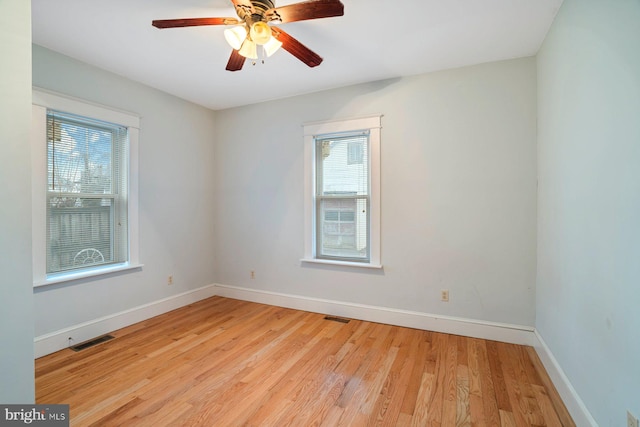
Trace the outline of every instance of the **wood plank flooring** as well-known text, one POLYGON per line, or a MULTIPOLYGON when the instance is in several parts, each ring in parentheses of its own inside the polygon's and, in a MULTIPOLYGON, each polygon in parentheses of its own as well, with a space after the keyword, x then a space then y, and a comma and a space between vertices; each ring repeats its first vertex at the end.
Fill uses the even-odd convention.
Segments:
POLYGON ((76 353, 67 349, 36 360, 36 401, 43 404, 70 403, 71 426, 359 426, 372 425, 405 426, 575 426, 533 349, 515 345, 355 320, 345 323, 325 320, 323 315, 218 297, 214 297, 111 333, 117 338, 76 353))

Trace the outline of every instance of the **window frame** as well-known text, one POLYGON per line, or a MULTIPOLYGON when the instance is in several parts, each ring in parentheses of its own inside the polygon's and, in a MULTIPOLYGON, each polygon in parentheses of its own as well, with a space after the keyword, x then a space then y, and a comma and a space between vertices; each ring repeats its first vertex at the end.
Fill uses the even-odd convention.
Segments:
POLYGON ((304 162, 305 176, 304 180, 305 194, 304 214, 305 218, 304 247, 304 256, 301 261, 305 263, 311 263, 328 264, 366 268, 382 268, 381 259, 381 243, 380 234, 381 230, 380 173, 380 153, 381 115, 308 123, 304 124, 304 162), (346 260, 321 258, 317 256, 316 221, 317 204, 316 195, 316 137, 324 135, 358 132, 365 131, 369 133, 369 154, 368 158, 369 178, 369 245, 369 262, 346 260))
POLYGON ((138 151, 140 120, 139 116, 82 100, 34 87, 32 102, 32 129, 31 136, 32 158, 32 242, 33 286, 38 287, 108 274, 115 272, 142 268, 138 255, 139 250, 138 235, 138 151), (47 109, 59 111, 122 125, 128 129, 128 191, 127 211, 128 221, 128 259, 124 262, 51 274, 47 274, 46 234, 47 230, 46 208, 47 192, 47 109))

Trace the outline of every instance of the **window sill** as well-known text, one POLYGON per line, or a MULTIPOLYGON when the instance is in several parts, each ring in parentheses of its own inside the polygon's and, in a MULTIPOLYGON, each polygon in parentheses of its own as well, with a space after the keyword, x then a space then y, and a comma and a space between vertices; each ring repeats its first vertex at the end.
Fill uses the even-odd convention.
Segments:
POLYGON ((351 267, 365 268, 372 269, 381 269, 384 267, 380 264, 362 263, 356 262, 352 262, 331 260, 319 259, 307 258, 303 258, 300 262, 307 263, 313 263, 318 264, 333 265, 351 267))
POLYGON ((114 266, 110 266, 74 273, 65 273, 54 275, 41 281, 34 282, 33 286, 34 288, 63 283, 89 278, 102 276, 114 273, 142 268, 144 264, 119 264, 114 266))

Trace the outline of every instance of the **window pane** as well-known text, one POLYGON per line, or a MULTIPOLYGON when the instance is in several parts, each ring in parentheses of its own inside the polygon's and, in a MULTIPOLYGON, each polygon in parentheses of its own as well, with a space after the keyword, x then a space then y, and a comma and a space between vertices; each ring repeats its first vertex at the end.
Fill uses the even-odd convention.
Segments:
POLYGON ((49 120, 48 157, 48 191, 71 193, 94 193, 103 194, 112 193, 112 160, 114 132, 86 125, 82 126, 53 116, 49 120))
POLYGON ((318 257, 341 258, 364 261, 368 260, 368 221, 367 198, 329 198, 320 200, 320 213, 319 217, 323 219, 319 225, 318 242, 318 257))
POLYGON ((48 232, 47 271, 51 273, 86 267, 90 265, 99 265, 113 262, 112 240, 111 238, 114 221, 114 204, 112 199, 74 198, 50 197, 48 211, 48 232))
POLYGON ((336 138, 317 138, 318 175, 318 195, 365 195, 369 194, 368 159, 368 135, 356 135, 336 138))

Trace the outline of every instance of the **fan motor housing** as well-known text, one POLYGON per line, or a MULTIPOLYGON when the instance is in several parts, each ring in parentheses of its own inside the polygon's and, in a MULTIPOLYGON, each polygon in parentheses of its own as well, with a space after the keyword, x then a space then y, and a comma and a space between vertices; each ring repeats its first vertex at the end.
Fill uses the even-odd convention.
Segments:
POLYGON ((251 2, 255 11, 252 15, 252 19, 254 22, 263 21, 265 20, 264 16, 266 11, 274 8, 274 3, 270 0, 251 0, 251 2))

